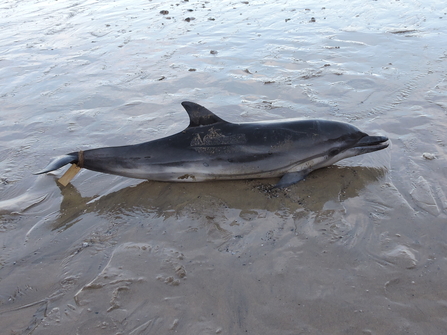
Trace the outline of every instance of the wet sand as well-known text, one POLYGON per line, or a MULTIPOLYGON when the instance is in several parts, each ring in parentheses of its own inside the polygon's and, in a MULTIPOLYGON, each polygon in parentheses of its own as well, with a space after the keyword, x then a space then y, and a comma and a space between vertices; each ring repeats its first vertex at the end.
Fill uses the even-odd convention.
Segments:
POLYGON ((0 56, 0 166, 2 173, 0 180, 0 325, 9 334, 443 334, 447 328, 446 254, 447 200, 446 128, 447 94, 447 7, 439 2, 395 1, 391 2, 337 1, 318 6, 313 2, 146 1, 95 2, 94 1, 8 2, 1 5, 0 56), (386 150, 341 161, 337 165, 313 172, 307 179, 284 190, 270 190, 276 179, 187 184, 151 182, 83 171, 65 188, 55 183, 65 170, 37 177, 31 174, 45 166, 52 156, 89 148, 138 143, 170 135, 186 127, 188 119, 180 104, 184 99, 200 103, 225 119, 236 122, 297 118, 324 118, 351 123, 368 133, 390 137, 391 146, 386 150))

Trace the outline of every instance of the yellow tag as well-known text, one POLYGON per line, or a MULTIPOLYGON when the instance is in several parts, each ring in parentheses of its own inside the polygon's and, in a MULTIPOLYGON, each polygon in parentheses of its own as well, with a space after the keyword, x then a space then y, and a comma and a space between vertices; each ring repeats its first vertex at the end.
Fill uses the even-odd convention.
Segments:
POLYGON ((70 183, 70 182, 81 169, 80 167, 75 164, 72 164, 71 166, 64 174, 61 178, 57 180, 61 185, 66 186, 70 183))

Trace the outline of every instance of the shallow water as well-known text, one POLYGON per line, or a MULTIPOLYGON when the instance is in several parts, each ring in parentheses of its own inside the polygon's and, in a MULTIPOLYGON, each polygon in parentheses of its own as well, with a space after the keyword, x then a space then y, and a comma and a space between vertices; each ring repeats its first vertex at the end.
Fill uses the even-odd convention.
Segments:
POLYGON ((446 277, 447 178, 445 120, 447 108, 447 6, 439 1, 333 1, 324 5, 309 1, 162 1, 60 1, 5 1, 0 8, 0 166, 2 173, 0 182, 0 325, 10 333, 35 334, 162 334, 174 332, 186 334, 440 334, 445 333, 447 300, 446 277), (31 175, 45 166, 51 157, 80 149, 137 143, 173 134, 187 126, 187 116, 179 104, 183 100, 197 101, 225 119, 236 122, 296 118, 324 118, 350 122, 366 132, 390 137, 392 145, 383 151, 342 161, 332 167, 313 172, 307 179, 285 190, 268 191, 276 179, 190 184, 141 181, 83 170, 65 189, 55 182, 64 171, 40 176, 31 175))

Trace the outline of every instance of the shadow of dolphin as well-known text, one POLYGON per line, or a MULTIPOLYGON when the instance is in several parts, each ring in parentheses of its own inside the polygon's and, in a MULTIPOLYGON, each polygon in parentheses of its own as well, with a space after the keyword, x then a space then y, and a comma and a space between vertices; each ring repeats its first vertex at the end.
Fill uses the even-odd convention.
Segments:
POLYGON ((82 197, 81 193, 71 184, 66 187, 59 186, 63 198, 60 207, 60 215, 51 225, 52 230, 67 229, 78 221, 84 214, 93 213, 100 216, 133 216, 153 214, 165 220, 172 217, 189 217, 193 215, 206 218, 208 210, 197 210, 214 201, 220 204, 209 210, 211 216, 230 209, 235 209, 242 212, 260 209, 274 213, 281 209, 291 213, 303 210, 313 212, 320 212, 327 201, 338 201, 356 197, 369 184, 382 178, 387 173, 385 169, 362 167, 341 167, 335 166, 322 171, 316 172, 301 185, 299 192, 290 192, 284 189, 272 188, 271 184, 276 183, 274 179, 262 181, 253 180, 222 182, 190 183, 169 183, 146 181, 135 186, 127 187, 115 192, 106 195, 94 197, 82 197), (331 186, 325 181, 331 179, 331 186), (324 191, 320 191, 324 182, 324 191), (343 198, 339 199, 342 192, 343 198))

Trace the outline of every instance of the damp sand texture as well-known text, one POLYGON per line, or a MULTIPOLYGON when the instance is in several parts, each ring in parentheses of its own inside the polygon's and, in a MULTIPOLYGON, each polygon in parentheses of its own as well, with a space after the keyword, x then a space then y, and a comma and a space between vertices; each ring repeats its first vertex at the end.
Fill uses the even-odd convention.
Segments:
POLYGON ((70 1, 7 1, 1 4, 0 57, 0 243, 0 325, 4 334, 361 334, 441 334, 445 333, 447 201, 446 127, 447 97, 447 6, 440 1, 333 1, 325 4, 312 1, 126 1, 106 2, 70 1), (140 143, 174 134, 187 126, 188 118, 179 103, 186 100, 198 102, 230 122, 242 122, 296 118, 321 118, 350 123, 368 133, 387 136, 392 144, 386 150, 341 161, 335 166, 315 171, 303 181, 284 190, 270 190, 278 179, 182 184, 142 181, 83 170, 64 188, 56 183, 65 170, 42 176, 31 175, 47 164, 51 156, 99 147, 140 143))

